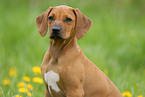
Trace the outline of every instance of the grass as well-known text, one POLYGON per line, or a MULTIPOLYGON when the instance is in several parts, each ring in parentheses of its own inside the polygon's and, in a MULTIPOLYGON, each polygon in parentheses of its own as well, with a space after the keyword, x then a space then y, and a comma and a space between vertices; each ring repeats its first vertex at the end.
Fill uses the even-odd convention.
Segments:
MULTIPOLYGON (((102 71, 106 72, 108 77, 112 80, 122 93, 125 91, 131 91, 132 97, 136 97, 139 95, 145 96, 145 59, 145 24, 144 1, 140 0, 136 1, 132 0, 113 0, 109 1, 105 0, 91 0, 87 1, 79 0, 63 0, 61 1, 57 0, 49 1, 45 0, 41 1, 36 0, 24 1, 17 0, 11 1, 6 0, 1 2, 0 7, 0 69, 0 86, 3 91, 6 97, 11 97, 17 94, 19 94, 25 97, 27 94, 19 93, 16 84, 23 80, 23 76, 29 76, 31 79, 36 76, 32 71, 32 66, 40 66, 44 55, 49 45, 49 39, 46 35, 43 39, 39 34, 35 24, 35 18, 43 12, 50 6, 62 5, 63 4, 71 6, 75 8, 79 8, 82 12, 92 19, 93 23, 91 28, 87 34, 80 40, 78 40, 78 43, 87 57, 95 63, 102 71), (17 77, 9 77, 9 71, 11 67, 17 67, 17 77), (2 81, 6 78, 11 79, 11 85, 4 85, 2 81)), ((31 92, 33 97, 44 97, 44 84, 37 84, 32 81, 30 82, 34 88, 31 92)), ((38 77, 42 77, 39 74, 38 77)))

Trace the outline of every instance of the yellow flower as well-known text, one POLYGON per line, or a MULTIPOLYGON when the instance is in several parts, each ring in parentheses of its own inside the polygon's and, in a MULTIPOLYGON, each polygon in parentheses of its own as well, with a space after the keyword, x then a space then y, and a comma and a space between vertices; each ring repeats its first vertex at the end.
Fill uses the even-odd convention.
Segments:
POLYGON ((122 96, 125 97, 132 97, 132 94, 128 91, 126 91, 122 93, 122 96))
POLYGON ((0 93, 1 96, 3 94, 1 90, 0 93))
POLYGON ((33 82, 38 83, 43 83, 43 80, 39 77, 34 77, 33 80, 33 82))
POLYGON ((11 67, 13 68, 10 68, 9 72, 9 76, 12 77, 16 77, 17 75, 17 71, 15 67, 11 67))
POLYGON ((32 96, 32 95, 29 91, 27 94, 28 96, 32 96))
POLYGON ((34 87, 30 84, 27 84, 27 88, 30 90, 34 89, 32 88, 34 87))
POLYGON ((41 74, 41 70, 40 67, 36 66, 35 65, 32 69, 32 70, 36 75, 41 74))
POLYGON ((30 82, 30 78, 26 76, 24 76, 23 79, 24 81, 29 82, 30 82))
POLYGON ((137 97, 144 97, 142 95, 138 95, 137 97))
POLYGON ((13 97, 23 97, 20 95, 16 95, 13 97))
POLYGON ((19 82, 17 85, 17 87, 25 87, 25 83, 23 82, 19 82))
POLYGON ((6 85, 10 85, 11 83, 11 81, 7 79, 5 79, 4 81, 3 79, 3 84, 6 85))
POLYGON ((17 90, 21 93, 27 93, 28 91, 28 89, 24 88, 20 88, 17 90))

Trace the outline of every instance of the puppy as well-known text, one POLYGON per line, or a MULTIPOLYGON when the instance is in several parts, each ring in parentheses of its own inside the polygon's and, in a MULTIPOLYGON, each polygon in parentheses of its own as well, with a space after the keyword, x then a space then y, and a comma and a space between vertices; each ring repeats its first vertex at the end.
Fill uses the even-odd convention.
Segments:
POLYGON ((45 86, 45 97, 122 97, 121 93, 119 91, 116 87, 104 73, 86 57, 77 43, 77 39, 81 39, 89 29, 92 23, 92 22, 88 17, 81 13, 79 9, 75 9, 67 6, 62 5, 62 6, 51 7, 45 12, 36 18, 36 24, 41 36, 45 36, 47 32, 48 27, 49 28, 49 32, 50 44, 48 49, 44 57, 42 64, 41 63, 42 76, 44 80, 45 86))

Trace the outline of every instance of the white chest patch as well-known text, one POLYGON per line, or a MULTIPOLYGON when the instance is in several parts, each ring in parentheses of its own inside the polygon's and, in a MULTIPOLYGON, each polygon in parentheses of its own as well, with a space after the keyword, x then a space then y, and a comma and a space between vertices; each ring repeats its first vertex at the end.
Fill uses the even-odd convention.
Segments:
POLYGON ((57 92, 61 91, 60 90, 56 82, 60 81, 59 80, 59 75, 51 70, 46 73, 44 73, 44 77, 46 84, 47 82, 48 88, 48 90, 51 85, 51 88, 57 92))

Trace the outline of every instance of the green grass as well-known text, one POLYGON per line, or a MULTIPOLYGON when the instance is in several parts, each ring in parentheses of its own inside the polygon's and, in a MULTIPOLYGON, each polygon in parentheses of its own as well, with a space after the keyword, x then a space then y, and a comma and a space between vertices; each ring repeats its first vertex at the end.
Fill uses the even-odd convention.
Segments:
MULTIPOLYGON (((121 92, 128 91, 132 93, 133 97, 137 97, 137 95, 141 95, 145 96, 145 48, 145 12, 144 14, 145 5, 144 7, 145 2, 142 0, 133 1, 135 0, 110 0, 112 1, 104 0, 68 0, 53 0, 49 1, 45 0, 41 1, 35 0, 25 1, 15 0, 12 1, 7 0, 1 1, 0 6, 0 66, 0 86, 3 90, 6 97, 11 97, 17 94, 21 94, 24 97, 27 95, 19 93, 16 84, 21 81, 23 76, 28 76, 32 78, 35 76, 32 71, 32 66, 40 66, 44 55, 49 45, 49 39, 46 35, 43 39, 39 34, 35 22, 35 18, 43 12, 47 10, 48 7, 53 6, 61 5, 63 4, 71 6, 75 8, 79 8, 82 12, 92 19, 93 23, 88 33, 80 40, 78 40, 78 43, 87 57, 91 60, 103 71, 108 71, 108 76, 114 83, 118 87, 121 92), (16 78, 10 78, 8 72, 11 67, 16 67, 18 73, 16 78), (3 83, 4 78, 9 78, 11 81, 11 85, 6 87, 3 83)), ((44 84, 37 84, 33 82, 29 82, 33 85, 34 89, 32 92, 32 97, 44 97, 44 84)))

